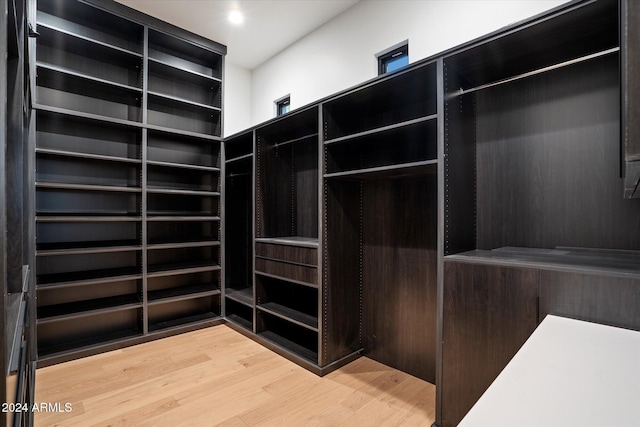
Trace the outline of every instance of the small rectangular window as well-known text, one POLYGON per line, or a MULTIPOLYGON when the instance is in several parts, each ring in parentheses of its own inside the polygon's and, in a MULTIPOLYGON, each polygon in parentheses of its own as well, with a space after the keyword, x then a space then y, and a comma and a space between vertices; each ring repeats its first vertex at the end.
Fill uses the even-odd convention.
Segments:
POLYGON ((286 97, 280 99, 276 101, 275 100, 276 108, 276 116, 280 116, 289 112, 290 110, 290 96, 286 96, 286 97))
POLYGON ((405 44, 385 53, 378 56, 379 71, 379 75, 394 71, 404 67, 408 65, 409 61, 408 54, 408 44, 405 44))

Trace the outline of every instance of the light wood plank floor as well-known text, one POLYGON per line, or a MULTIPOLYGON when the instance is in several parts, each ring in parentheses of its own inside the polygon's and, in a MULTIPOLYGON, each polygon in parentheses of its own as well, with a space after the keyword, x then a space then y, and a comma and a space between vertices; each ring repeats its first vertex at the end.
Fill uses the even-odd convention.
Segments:
POLYGON ((321 379, 224 325, 213 327, 61 364, 39 369, 36 378, 36 402, 72 404, 71 412, 38 412, 35 417, 35 426, 172 426, 181 425, 204 426, 400 426, 430 426, 434 420, 435 387, 428 383, 363 357, 321 379))

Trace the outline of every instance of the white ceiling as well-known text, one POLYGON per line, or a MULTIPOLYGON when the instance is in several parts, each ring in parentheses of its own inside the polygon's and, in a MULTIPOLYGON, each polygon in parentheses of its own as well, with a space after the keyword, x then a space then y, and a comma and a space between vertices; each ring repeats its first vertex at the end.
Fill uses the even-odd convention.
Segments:
POLYGON ((175 0, 116 0, 120 3, 225 45, 228 46, 227 61, 251 70, 355 4, 360 0, 175 0), (231 24, 227 18, 228 12, 234 8, 239 8, 245 16, 244 23, 238 26, 231 24))

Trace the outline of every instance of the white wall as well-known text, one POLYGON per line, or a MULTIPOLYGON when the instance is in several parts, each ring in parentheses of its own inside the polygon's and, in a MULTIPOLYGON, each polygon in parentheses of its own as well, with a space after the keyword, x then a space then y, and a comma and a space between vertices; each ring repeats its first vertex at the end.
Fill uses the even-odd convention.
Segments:
MULTIPOLYGON (((375 54, 404 40, 409 40, 409 62, 414 62, 562 4, 565 0, 361 0, 358 4, 286 49, 251 72, 251 125, 256 124, 274 117, 273 101, 290 93, 292 109, 302 106, 375 77, 378 73, 375 54)), ((235 88, 228 86, 227 92, 235 95, 235 88)), ((227 110, 226 115, 233 114, 233 110, 227 110)))
POLYGON ((252 126, 251 117, 251 72, 244 68, 225 61, 224 92, 224 129, 224 136, 226 137, 252 126))

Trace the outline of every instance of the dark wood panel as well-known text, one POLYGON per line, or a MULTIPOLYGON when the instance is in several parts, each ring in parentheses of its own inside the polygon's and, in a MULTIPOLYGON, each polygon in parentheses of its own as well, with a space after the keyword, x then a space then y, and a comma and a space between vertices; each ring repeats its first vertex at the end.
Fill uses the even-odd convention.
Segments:
POLYGON ((437 180, 433 177, 420 176, 391 180, 369 181, 364 184, 362 210, 364 220, 363 235, 363 344, 366 356, 431 382, 435 382, 436 337, 437 201, 437 180))
POLYGON ((463 417, 511 359, 537 326, 538 271, 531 269, 522 269, 449 262, 445 262, 444 269, 443 358, 443 378, 439 390, 442 395, 442 427, 456 426, 463 417))
POLYGON ((361 302, 362 295, 360 246, 362 235, 360 209, 361 185, 358 181, 325 181, 324 204, 325 209, 323 264, 322 312, 320 314, 323 339, 323 347, 320 365, 324 366, 361 348, 361 302))
POLYGON ((640 280, 615 277, 553 271, 541 271, 540 282, 540 321, 548 314, 562 316, 636 330, 640 330, 640 280))
POLYGON ((633 0, 620 0, 621 12, 620 33, 621 61, 621 95, 622 99, 621 122, 622 127, 621 138, 622 174, 625 179, 624 192, 625 197, 640 197, 638 186, 640 182, 640 126, 637 122, 637 118, 640 117, 640 100, 637 95, 640 91, 640 79, 637 68, 640 63, 640 3, 633 0))
POLYGON ((259 273, 263 273, 297 281, 317 285, 318 283, 318 272, 317 268, 286 263, 264 259, 256 258, 255 263, 255 271, 259 273))
POLYGON ((277 260, 287 261, 297 263, 311 265, 317 265, 318 258, 317 249, 311 248, 306 248, 294 246, 290 246, 275 244, 256 243, 256 256, 277 260))
POLYGON ((626 157, 628 161, 640 161, 640 124, 636 121, 640 114, 640 99, 637 95, 640 91, 640 79, 637 68, 640 63, 640 3, 634 0, 621 0, 621 40, 622 102, 622 134, 626 157))
POLYGON ((445 125, 444 164, 445 179, 444 198, 445 221, 444 238, 444 254, 448 255, 475 249, 475 208, 476 174, 475 115, 475 98, 471 96, 463 96, 445 103, 445 125))
POLYGON ((541 247, 570 246, 640 250, 640 201, 623 199, 620 194, 619 157, 619 92, 618 57, 611 55, 477 93, 477 246, 480 250, 505 246, 541 247))

